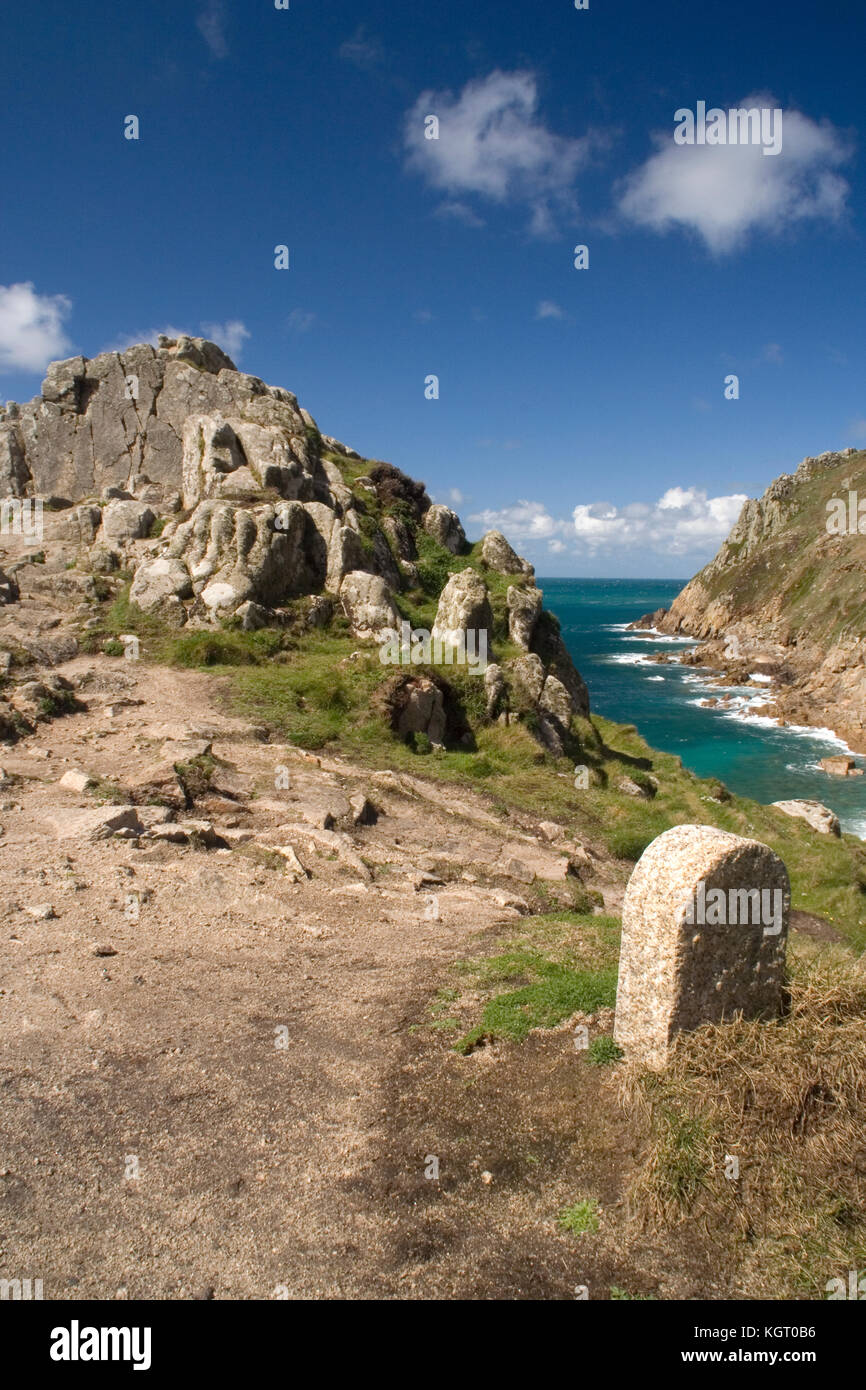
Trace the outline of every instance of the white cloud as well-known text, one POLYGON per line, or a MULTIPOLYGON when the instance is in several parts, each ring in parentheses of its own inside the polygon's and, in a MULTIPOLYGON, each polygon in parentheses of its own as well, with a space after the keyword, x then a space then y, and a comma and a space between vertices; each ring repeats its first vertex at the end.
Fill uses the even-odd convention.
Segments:
POLYGON ((484 219, 477 215, 470 206, 458 200, 446 200, 437 206, 435 210, 435 216, 444 219, 448 219, 461 222, 466 225, 475 228, 480 228, 486 225, 484 219))
POLYGON ((783 350, 778 343, 771 342, 766 344, 762 350, 762 357, 765 362, 780 365, 784 362, 783 350))
POLYGON ((605 502, 575 505, 570 519, 553 517, 542 503, 522 500, 513 506, 498 510, 488 509, 468 519, 485 529, 501 529, 516 545, 547 541, 549 551, 558 554, 568 550, 577 555, 596 555, 601 551, 630 552, 641 549, 664 555, 696 555, 709 557, 727 536, 738 517, 746 497, 743 493, 710 498, 702 488, 669 488, 656 503, 634 502, 621 507, 605 502))
POLYGON ((866 418, 862 417, 861 418, 853 420, 849 426, 848 433, 857 442, 866 442, 866 418))
POLYGON ((530 71, 503 72, 497 69, 485 77, 468 82, 460 93, 426 90, 406 115, 404 139, 408 167, 421 174, 432 188, 449 196, 444 206, 453 216, 466 209, 462 197, 476 195, 498 204, 523 204, 531 210, 530 227, 535 234, 552 234, 557 212, 575 211, 574 183, 577 172, 587 160, 592 139, 561 136, 548 129, 539 116, 537 81, 530 71), (425 139, 425 118, 431 114, 439 118, 439 139, 425 139))
MULTIPOLYGON (((849 185, 836 170, 853 153, 848 139, 827 120, 817 122, 797 111, 784 111, 782 127, 783 141, 780 153, 766 157, 760 144, 675 145, 673 120, 669 130, 652 135, 657 152, 627 177, 620 189, 619 210, 626 220, 662 233, 680 227, 696 233, 714 255, 734 251, 751 233, 762 231, 775 235, 795 223, 810 220, 838 221, 844 212, 849 185)), ((745 98, 738 107, 775 106, 774 98, 764 95, 745 98)))
POLYGON ((448 495, 450 501, 456 506, 460 505, 467 500, 465 496, 459 488, 454 487, 449 490, 448 495))
POLYGON ((295 308, 289 313, 286 323, 290 332, 300 335, 305 333, 311 329, 316 319, 316 313, 295 308))
POLYGON ((226 11, 224 0, 209 0, 197 16, 196 25, 215 60, 225 58, 228 53, 228 43, 225 35, 226 11))
POLYGON ((237 359, 241 354, 244 342, 252 335, 241 320, 230 320, 223 323, 202 323, 201 328, 208 338, 217 343, 232 359, 237 359))
POLYGON ((573 530, 579 546, 595 553, 600 549, 632 549, 643 547, 661 554, 685 555, 714 549, 725 539, 736 521, 747 497, 743 493, 710 498, 703 489, 675 487, 667 490, 655 504, 633 503, 620 508, 604 503, 576 505, 572 514, 573 530))
POLYGON ((553 319, 561 319, 565 318, 565 312, 559 305, 552 301, 548 300, 543 300, 538 303, 535 315, 536 320, 553 319))
POLYGON ((39 295, 32 282, 24 282, 0 287, 0 370, 42 371, 50 361, 61 358, 69 352, 71 345, 62 327, 71 310, 71 302, 65 295, 39 295))
POLYGON ((187 329, 168 324, 159 328, 132 334, 124 334, 120 335, 105 346, 99 349, 100 352, 123 352, 129 348, 142 343, 147 343, 156 348, 158 344, 158 339, 161 335, 171 339, 176 339, 181 336, 196 336, 187 329))
POLYGON ((376 38, 367 38, 365 25, 361 24, 352 39, 344 41, 339 50, 339 56, 362 70, 370 70, 381 65, 384 60, 384 50, 380 41, 376 38))
POLYGON ((499 510, 488 509, 469 517, 469 521, 482 527, 486 530, 493 529, 500 530, 508 537, 518 541, 541 541, 560 533, 568 533, 570 523, 553 518, 542 503, 522 500, 515 505, 499 510))

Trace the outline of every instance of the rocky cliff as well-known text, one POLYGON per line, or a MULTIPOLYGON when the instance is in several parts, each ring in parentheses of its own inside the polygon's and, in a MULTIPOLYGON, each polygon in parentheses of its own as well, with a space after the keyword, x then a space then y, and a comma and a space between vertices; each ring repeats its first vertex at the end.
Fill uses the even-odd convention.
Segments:
POLYGON ((866 751, 866 451, 847 450, 804 459, 795 472, 776 478, 760 499, 749 500, 716 557, 680 592, 669 612, 650 615, 660 630, 702 638, 702 644, 687 658, 693 663, 719 667, 733 680, 747 679, 755 671, 773 677, 768 702, 783 722, 830 727, 857 751, 866 751))
MULTIPOLYGON (((0 410, 0 496, 5 502, 2 544, 6 572, 0 598, 10 603, 67 593, 89 602, 95 583, 116 588, 131 576, 130 599, 135 608, 171 629, 326 627, 340 621, 362 642, 380 641, 406 623, 428 627, 451 665, 470 639, 490 655, 483 683, 485 720, 524 718, 546 748, 562 753, 572 716, 588 714, 588 696, 528 566, 497 531, 469 546, 459 519, 449 508, 432 503, 424 487, 390 464, 362 459, 356 451, 323 434, 292 393, 240 372, 218 346, 202 339, 161 337, 157 349, 143 343, 126 350, 51 364, 39 398, 0 410), (39 573, 33 568, 35 502, 39 502, 39 573)), ((423 654, 393 680, 383 704, 402 731, 426 733, 440 743, 448 733, 449 684, 423 654)), ((7 635, 26 648, 34 638, 26 623, 6 620, 7 635)), ((67 652, 77 638, 75 623, 63 623, 67 652)))

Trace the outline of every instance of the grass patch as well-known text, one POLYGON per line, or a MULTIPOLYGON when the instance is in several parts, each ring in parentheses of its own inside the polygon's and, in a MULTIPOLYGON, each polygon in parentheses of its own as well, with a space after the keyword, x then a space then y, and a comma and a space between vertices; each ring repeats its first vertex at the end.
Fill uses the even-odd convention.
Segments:
POLYGON ((98 801, 102 803, 125 804, 129 801, 128 794, 116 783, 106 778, 98 778, 89 789, 90 793, 98 801))
POLYGON ((196 631, 169 639, 164 657, 170 664, 186 668, 210 668, 216 666, 255 666, 272 660, 285 651, 289 643, 285 633, 272 629, 262 629, 252 632, 227 629, 214 631, 196 631))
POLYGON ((577 1235, 597 1232, 599 1228, 599 1209, 598 1202, 593 1198, 586 1198, 576 1202, 560 1211, 557 1216, 557 1223, 561 1229, 577 1235))
POLYGON ((282 873, 285 869, 286 861, 276 850, 272 850, 253 841, 249 841, 235 846, 233 852, 251 861, 260 866, 273 871, 282 873))
POLYGON ((217 765, 216 759, 211 754, 201 754, 187 761, 174 764, 176 774, 189 806, 193 804, 197 798, 206 795, 210 788, 210 784, 217 765))
POLYGON ((79 710, 81 706, 72 690, 57 689, 52 691, 38 700, 38 709, 41 716, 46 719, 61 717, 79 710))
POLYGON ((462 987, 456 996, 449 995, 449 1014, 458 1015, 457 1005, 464 1002, 463 1015, 481 1012, 479 1019, 454 1046, 464 1056, 480 1044, 497 1040, 522 1041, 533 1028, 552 1028, 576 1012, 592 1013, 602 1007, 611 1007, 615 1001, 618 949, 618 923, 615 919, 564 911, 528 919, 520 936, 506 939, 494 955, 456 962, 452 968, 462 987))
POLYGON ((611 1035, 604 1034, 593 1039, 588 1048, 587 1057, 590 1064, 596 1066, 605 1066, 619 1061, 623 1055, 623 1051, 616 1043, 611 1035))

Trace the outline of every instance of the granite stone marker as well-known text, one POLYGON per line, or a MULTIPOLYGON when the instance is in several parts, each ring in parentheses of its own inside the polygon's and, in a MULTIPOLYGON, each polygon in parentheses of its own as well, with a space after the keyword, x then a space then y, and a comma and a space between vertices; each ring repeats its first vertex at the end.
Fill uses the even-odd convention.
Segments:
POLYGON ((750 1018, 777 1016, 781 1008, 791 886, 784 863, 767 845, 707 826, 681 825, 662 834, 650 844, 635 867, 625 893, 614 1036, 628 1057, 655 1068, 663 1068, 676 1034, 740 1012, 750 1018))

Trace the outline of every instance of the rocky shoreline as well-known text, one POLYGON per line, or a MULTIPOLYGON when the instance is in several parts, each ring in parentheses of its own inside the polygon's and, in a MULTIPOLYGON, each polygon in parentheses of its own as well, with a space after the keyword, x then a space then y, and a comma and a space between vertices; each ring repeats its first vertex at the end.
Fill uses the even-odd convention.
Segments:
POLYGON ((866 753, 866 604, 863 599, 866 570, 866 535, 830 529, 828 520, 839 500, 866 480, 866 451, 849 449, 804 459, 793 474, 779 476, 760 498, 747 501, 734 528, 712 561, 684 587, 669 609, 646 614, 631 626, 694 639, 697 647, 681 658, 686 664, 718 670, 724 684, 747 684, 754 673, 767 677, 768 714, 783 725, 830 729, 853 753, 866 753))

